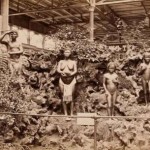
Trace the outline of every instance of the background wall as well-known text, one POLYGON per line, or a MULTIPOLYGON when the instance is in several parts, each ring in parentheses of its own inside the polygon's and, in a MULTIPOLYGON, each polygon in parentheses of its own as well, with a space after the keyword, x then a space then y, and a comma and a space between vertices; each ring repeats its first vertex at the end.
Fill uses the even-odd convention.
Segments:
POLYGON ((23 43, 35 46, 39 48, 41 48, 49 50, 54 50, 56 45, 56 41, 51 37, 47 35, 40 33, 39 33, 35 31, 30 30, 25 28, 14 25, 10 25, 9 28, 10 29, 14 30, 12 29, 18 30, 19 35, 18 39, 23 43))

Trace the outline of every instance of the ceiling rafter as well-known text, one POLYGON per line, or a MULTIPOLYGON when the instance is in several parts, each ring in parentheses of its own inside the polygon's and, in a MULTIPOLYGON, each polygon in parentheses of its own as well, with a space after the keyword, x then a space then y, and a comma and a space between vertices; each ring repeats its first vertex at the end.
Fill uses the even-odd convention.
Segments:
POLYGON ((75 15, 68 12, 68 11, 64 9, 61 11, 63 11, 68 14, 75 17, 76 19, 81 20, 78 16, 75 15))
MULTIPOLYGON (((73 14, 69 15, 63 16, 54 17, 54 20, 61 19, 63 19, 75 17, 80 17, 80 14, 71 15, 73 14)), ((47 20, 51 19, 50 20, 53 18, 51 17, 46 17, 48 18, 36 19, 32 20, 32 22, 42 21, 47 20)), ((89 13, 81 14, 85 17, 89 16, 89 13)), ((95 16, 100 14, 97 13, 94 14, 95 16)))
MULTIPOLYGON (((34 13, 38 13, 49 12, 53 10, 58 10, 67 9, 68 7, 64 6, 66 7, 56 7, 50 8, 46 8, 39 10, 35 10, 29 11, 18 13, 11 14, 8 16, 13 16, 22 15, 34 13)), ((69 8, 77 8, 75 7, 79 8, 87 6, 87 4, 79 4, 81 5, 77 4, 79 5, 73 5, 69 6, 69 8)))
MULTIPOLYGON (((86 1, 91 1, 89 0, 10 0, 10 9, 14 9, 17 13, 10 14, 10 18, 12 16, 24 15, 32 17, 34 22, 39 21, 47 24, 54 27, 58 25, 67 24, 76 24, 79 26, 83 26, 84 28, 88 28, 89 24, 89 13, 90 15, 89 9, 90 5, 91 4, 86 1), (29 6, 29 10, 25 9, 28 4, 29 6), (17 5, 18 3, 19 5, 18 7, 17 5), (19 7, 19 11, 17 8, 19 7)), ((100 32, 114 32, 118 29, 115 22, 115 18, 121 18, 127 25, 131 25, 133 21, 138 22, 139 22, 145 19, 145 15, 149 15, 150 17, 150 1, 148 0, 96 0, 97 2, 96 1, 95 13, 99 14, 94 16, 95 23, 95 26, 94 26, 96 34, 100 32), (143 2, 143 7, 142 5, 143 2), (104 7, 105 9, 102 8, 104 7)))
POLYGON ((101 14, 104 19, 105 17, 105 20, 109 22, 114 28, 117 28, 115 24, 115 23, 112 22, 110 18, 107 17, 109 16, 107 16, 102 12, 100 8, 96 7, 94 8, 97 9, 100 14, 100 16, 101 14))
MULTIPOLYGON (((17 7, 13 5, 11 5, 10 8, 15 11, 17 11, 17 7)), ((35 15, 31 14, 27 15, 32 18, 35 18, 35 15)), ((22 9, 25 7, 21 6, 19 7, 22 9)), ((49 22, 45 21, 46 24, 49 24, 47 23, 49 22)))

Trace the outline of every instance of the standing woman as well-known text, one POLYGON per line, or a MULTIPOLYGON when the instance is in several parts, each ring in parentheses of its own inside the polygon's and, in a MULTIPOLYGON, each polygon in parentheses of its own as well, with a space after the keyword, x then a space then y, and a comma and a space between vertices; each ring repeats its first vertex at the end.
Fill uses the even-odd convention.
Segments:
POLYGON ((9 66, 11 73, 11 78, 14 75, 15 71, 18 71, 19 74, 22 66, 20 62, 20 57, 23 52, 22 44, 19 42, 17 38, 18 38, 18 32, 15 30, 11 30, 13 31, 9 31, 4 34, 0 37, 0 42, 1 44, 5 44, 7 47, 8 54, 10 55, 10 59, 9 66), (9 40, 5 40, 3 39, 7 36, 5 35, 9 35, 9 40))
POLYGON ((71 53, 70 49, 67 48, 64 52, 64 60, 59 61, 57 68, 57 72, 60 73, 60 78, 59 83, 60 89, 63 95, 63 108, 65 115, 69 115, 67 114, 73 115, 73 95, 75 88, 76 80, 75 76, 77 72, 77 62, 73 60, 71 60, 70 55, 71 57, 71 53), (68 105, 70 105, 70 113, 68 113, 68 105))
POLYGON ((116 68, 115 64, 111 62, 112 63, 109 63, 107 67, 108 69, 108 73, 105 73, 103 79, 103 85, 107 98, 108 107, 107 108, 108 112, 108 116, 113 116, 114 114, 114 106, 117 99, 118 93, 118 76, 115 72, 116 68))

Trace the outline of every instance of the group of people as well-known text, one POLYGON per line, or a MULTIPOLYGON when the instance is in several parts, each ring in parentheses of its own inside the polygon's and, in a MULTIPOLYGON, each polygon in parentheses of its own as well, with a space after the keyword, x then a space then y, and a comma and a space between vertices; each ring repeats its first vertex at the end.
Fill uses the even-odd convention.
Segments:
MULTIPOLYGON (((76 61, 71 59, 71 52, 69 48, 64 49, 64 59, 59 61, 57 67, 57 71, 60 75, 59 84, 60 89, 63 96, 62 101, 64 113, 66 116, 69 115, 73 115, 73 109, 74 105, 73 101, 76 82, 77 67, 77 63, 76 61)), ((119 93, 118 90, 119 81, 118 76, 116 72, 116 66, 114 62, 110 62, 107 66, 107 71, 108 72, 103 75, 103 87, 105 91, 106 95, 107 103, 107 107, 108 115, 111 116, 115 115, 115 104, 119 93)), ((15 75, 16 70, 18 71, 21 67, 20 58, 23 53, 23 50, 22 45, 17 39, 18 35, 18 31, 8 31, 0 37, 0 43, 6 45, 7 51, 9 55, 9 68, 11 73, 11 77, 15 75), (7 34, 9 36, 6 38, 7 34)), ((144 92, 146 106, 150 98, 150 54, 149 52, 145 52, 143 57, 143 61, 138 68, 138 74, 141 75, 143 88, 144 92)))
MULTIPOLYGON (((73 105, 73 95, 75 87, 76 81, 75 74, 76 76, 77 70, 77 62, 70 59, 71 50, 66 49, 64 53, 65 57, 65 59, 60 61, 58 64, 57 72, 61 74, 60 83, 59 81, 61 92, 62 90, 63 96, 63 105, 65 114, 67 115, 67 104, 70 103, 71 105, 71 116, 73 113, 73 109, 72 111, 73 105)), ((116 72, 116 64, 113 62, 109 62, 107 66, 107 71, 103 76, 103 87, 105 91, 107 102, 107 111, 109 116, 111 116, 115 115, 115 105, 117 98, 119 94, 119 90, 118 88, 119 82, 118 75, 116 72)), ((137 75, 141 76, 141 79, 144 93, 144 97, 146 106, 147 106, 149 101, 150 101, 150 53, 148 49, 147 48, 148 51, 144 53, 143 58, 143 62, 138 66, 137 71, 137 75)))

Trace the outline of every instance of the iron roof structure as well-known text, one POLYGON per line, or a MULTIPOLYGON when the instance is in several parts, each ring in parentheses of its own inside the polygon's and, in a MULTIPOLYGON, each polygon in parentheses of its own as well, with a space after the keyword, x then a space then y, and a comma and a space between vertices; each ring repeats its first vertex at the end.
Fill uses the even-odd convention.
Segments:
POLYGON ((144 20, 147 16, 149 19, 150 15, 150 0, 10 0, 9 5, 11 6, 9 6, 11 10, 15 11, 15 13, 10 13, 9 16, 12 17, 23 15, 29 16, 32 18, 30 22, 41 22, 54 27, 64 24, 76 24, 85 28, 89 28, 90 14, 90 8, 94 6, 94 28, 95 36, 101 36, 101 35, 106 33, 107 32, 116 32, 117 29, 116 24, 116 18, 121 18, 119 19, 123 20, 126 25, 130 25, 133 21, 138 22, 144 20))

